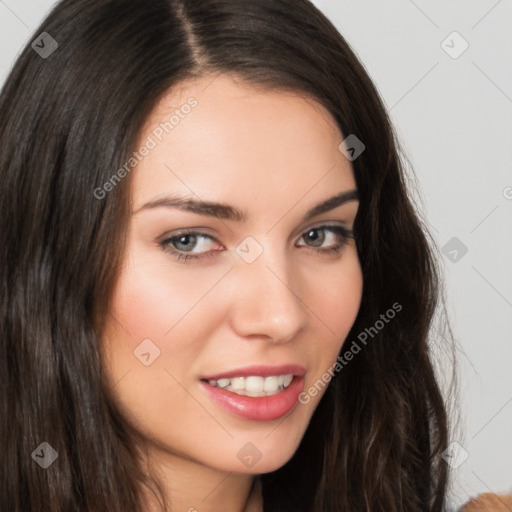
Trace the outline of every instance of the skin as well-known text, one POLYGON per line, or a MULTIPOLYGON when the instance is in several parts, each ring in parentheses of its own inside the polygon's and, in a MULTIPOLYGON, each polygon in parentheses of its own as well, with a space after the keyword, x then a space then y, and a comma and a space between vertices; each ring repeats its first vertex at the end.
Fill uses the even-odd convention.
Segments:
MULTIPOLYGON (((145 441, 142 450, 163 481, 174 511, 233 512, 262 510, 260 489, 252 486, 255 475, 273 471, 285 464, 294 454, 325 388, 306 405, 298 403, 288 415, 272 421, 252 421, 230 414, 211 401, 199 384, 199 377, 259 363, 264 364, 298 363, 306 367, 305 390, 315 383, 334 363, 357 314, 361 301, 363 278, 354 240, 349 238, 339 254, 323 254, 318 249, 335 246, 341 238, 329 230, 316 232, 319 242, 306 236, 311 228, 330 223, 352 229, 359 203, 355 199, 305 222, 301 218, 312 207, 338 193, 357 189, 351 164, 337 148, 344 137, 329 112, 316 101, 296 93, 258 89, 235 76, 224 75, 184 81, 163 97, 145 124, 139 140, 141 146, 157 125, 193 96, 199 102, 131 172, 132 212, 124 260, 114 292, 103 342, 106 372, 121 410, 145 441), (247 223, 219 219, 170 207, 140 208, 148 202, 174 193, 232 205, 247 212, 247 223), (192 254, 211 253, 202 260, 178 260, 158 243, 184 228, 193 228, 211 236, 187 243, 192 254), (264 251, 250 264, 237 254, 236 247, 250 235, 264 251), (133 353, 144 339, 151 339, 161 354, 147 367, 133 353), (261 459, 249 469, 236 456, 245 443, 253 443, 261 453, 261 459)), ((187 253, 179 239, 171 248, 187 253)), ((148 495, 148 510, 160 510, 148 495)))

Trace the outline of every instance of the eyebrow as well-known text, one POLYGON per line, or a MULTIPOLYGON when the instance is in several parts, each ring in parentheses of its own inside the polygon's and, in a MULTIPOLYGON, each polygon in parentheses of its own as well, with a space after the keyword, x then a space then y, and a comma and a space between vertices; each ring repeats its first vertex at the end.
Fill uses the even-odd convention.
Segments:
MULTIPOLYGON (((134 214, 144 210, 160 207, 176 208, 201 215, 209 216, 220 219, 239 222, 247 222, 249 217, 246 212, 227 204, 200 200, 192 199, 176 196, 164 197, 146 203, 133 213, 134 214)), ((331 210, 350 201, 359 201, 359 195, 357 190, 348 190, 334 196, 318 204, 306 212, 302 221, 308 220, 316 216, 331 210)))

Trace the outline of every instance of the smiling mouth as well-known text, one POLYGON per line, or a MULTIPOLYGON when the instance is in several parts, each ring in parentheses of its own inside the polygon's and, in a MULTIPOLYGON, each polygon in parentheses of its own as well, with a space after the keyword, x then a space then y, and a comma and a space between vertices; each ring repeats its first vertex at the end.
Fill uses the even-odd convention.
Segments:
POLYGON ((266 377, 256 375, 243 377, 243 376, 228 378, 221 378, 217 380, 213 380, 201 379, 205 382, 207 382, 210 386, 228 391, 241 396, 258 397, 272 396, 280 393, 289 387, 294 378, 294 374, 281 374, 283 375, 264 376, 266 377))

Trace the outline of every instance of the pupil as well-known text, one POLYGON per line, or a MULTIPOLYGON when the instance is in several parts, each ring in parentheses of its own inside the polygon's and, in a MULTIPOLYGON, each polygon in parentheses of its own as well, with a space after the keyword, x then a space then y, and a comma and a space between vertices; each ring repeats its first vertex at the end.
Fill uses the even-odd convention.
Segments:
POLYGON ((314 246, 321 246, 323 242, 324 236, 318 236, 318 234, 321 231, 318 229, 312 229, 308 234, 308 238, 314 242, 318 242, 314 244, 316 245, 314 246), (315 233, 317 234, 317 236, 316 237, 311 235, 315 233))
POLYGON ((185 250, 188 247, 193 246, 193 242, 195 238, 195 236, 193 235, 181 235, 178 240, 178 244, 182 244, 185 246, 185 250), (192 239, 192 242, 190 242, 190 239, 192 239), (188 241, 189 243, 186 242, 188 241))

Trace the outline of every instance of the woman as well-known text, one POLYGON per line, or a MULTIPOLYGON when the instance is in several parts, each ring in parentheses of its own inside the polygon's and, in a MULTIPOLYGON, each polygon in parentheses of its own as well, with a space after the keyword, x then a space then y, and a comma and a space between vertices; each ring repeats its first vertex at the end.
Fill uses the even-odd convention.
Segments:
POLYGON ((0 100, 2 222, 0 260, 2 290, 1 423, 2 450, 0 510, 172 511, 441 511, 445 506, 447 467, 441 455, 448 443, 447 411, 434 373, 428 338, 439 295, 438 272, 426 231, 410 201, 393 131, 378 94, 361 64, 334 26, 307 0, 195 1, 157 0, 70 0, 58 3, 21 54, 4 87, 0 100))

